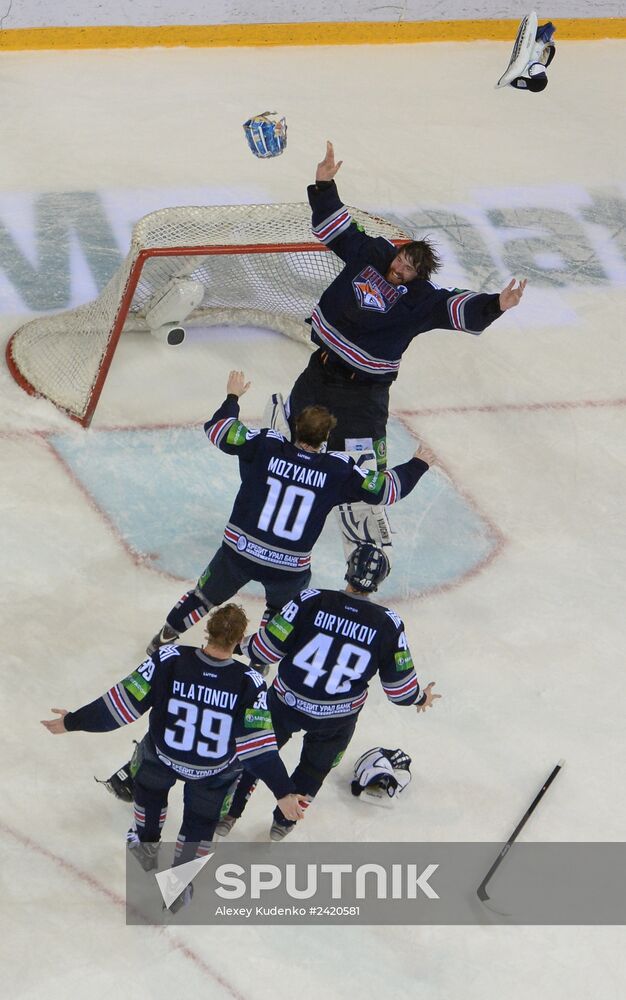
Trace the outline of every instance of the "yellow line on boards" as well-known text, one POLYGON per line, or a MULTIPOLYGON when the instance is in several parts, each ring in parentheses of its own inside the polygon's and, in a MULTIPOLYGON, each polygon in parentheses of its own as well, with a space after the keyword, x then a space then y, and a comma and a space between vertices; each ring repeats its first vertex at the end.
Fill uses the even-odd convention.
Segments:
MULTIPOLYGON (((457 20, 452 21, 382 22, 325 22, 282 24, 184 25, 153 27, 127 26, 57 27, 0 30, 0 49, 9 50, 109 49, 155 47, 202 47, 379 44, 428 42, 451 42, 485 40, 513 41, 519 22, 511 20, 457 20)), ((585 18, 557 19, 557 41, 626 38, 626 18, 585 18)))

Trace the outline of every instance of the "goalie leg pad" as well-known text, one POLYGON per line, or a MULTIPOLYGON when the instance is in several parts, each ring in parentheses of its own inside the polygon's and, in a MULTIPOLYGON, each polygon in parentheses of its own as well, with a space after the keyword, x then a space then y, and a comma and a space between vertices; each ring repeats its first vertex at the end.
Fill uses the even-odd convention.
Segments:
MULTIPOLYGON (((369 543, 384 551, 391 566, 392 533, 386 507, 380 506, 372 506, 360 501, 339 505, 336 510, 341 532, 345 558, 347 563, 358 544, 369 543)), ((347 450, 346 454, 353 458, 359 468, 378 471, 377 454, 372 450, 361 451, 347 450)))
POLYGON ((272 428, 282 434, 287 440, 291 441, 291 432, 288 421, 286 409, 282 394, 278 393, 274 393, 270 397, 264 409, 261 426, 272 428))

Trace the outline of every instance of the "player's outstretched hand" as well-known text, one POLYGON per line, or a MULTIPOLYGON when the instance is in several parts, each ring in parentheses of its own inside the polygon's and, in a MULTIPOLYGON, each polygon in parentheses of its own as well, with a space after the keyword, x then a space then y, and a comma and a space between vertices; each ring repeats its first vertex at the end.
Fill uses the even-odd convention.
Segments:
POLYGON ((321 181, 328 181, 333 180, 343 161, 335 162, 334 149, 332 142, 327 141, 326 146, 326 153, 324 159, 318 163, 315 178, 316 182, 321 181))
POLYGON ((305 811, 300 802, 303 796, 296 794, 289 794, 278 800, 277 804, 286 819, 293 821, 304 819, 305 811))
POLYGON ((437 459, 435 454, 431 449, 420 443, 413 457, 419 459, 427 464, 431 467, 437 464, 437 459))
POLYGON ((55 735, 67 732, 64 721, 64 717, 68 714, 68 710, 64 709, 58 709, 52 708, 51 711, 60 716, 60 718, 48 720, 41 720, 42 725, 50 732, 55 735))
POLYGON ((503 291, 499 294, 499 303, 501 311, 505 311, 518 305, 522 297, 527 284, 527 279, 521 280, 517 286, 515 279, 512 279, 503 291))
POLYGON ((418 712, 422 712, 433 705, 434 701, 441 698, 442 696, 433 692, 433 688, 436 682, 430 682, 424 689, 426 696, 426 700, 420 705, 416 706, 418 712))
POLYGON ((239 397, 245 393, 249 388, 252 382, 248 381, 245 381, 244 371, 232 370, 229 374, 227 385, 227 394, 234 394, 239 397))

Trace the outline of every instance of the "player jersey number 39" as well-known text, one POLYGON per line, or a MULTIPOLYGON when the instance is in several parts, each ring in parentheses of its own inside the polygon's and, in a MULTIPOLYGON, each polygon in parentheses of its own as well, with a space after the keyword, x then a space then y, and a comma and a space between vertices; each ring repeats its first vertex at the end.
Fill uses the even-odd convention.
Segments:
POLYGON ((286 486, 282 481, 269 475, 267 479, 268 493, 258 521, 258 528, 264 531, 271 531, 278 537, 296 541, 301 538, 309 515, 315 499, 315 493, 311 490, 291 484, 286 486))
POLYGON ((174 719, 174 728, 165 728, 164 739, 168 747, 180 751, 189 751, 193 749, 199 756, 207 758, 221 758, 227 755, 231 731, 232 719, 230 715, 206 708, 201 711, 197 705, 174 698, 170 698, 167 709, 168 715, 174 719))

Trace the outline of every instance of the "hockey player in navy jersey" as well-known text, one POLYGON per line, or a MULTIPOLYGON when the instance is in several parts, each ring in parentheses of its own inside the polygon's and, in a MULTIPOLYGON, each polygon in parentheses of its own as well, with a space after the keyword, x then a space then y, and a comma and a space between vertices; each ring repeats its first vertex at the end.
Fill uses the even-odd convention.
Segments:
POLYGON ((283 817, 295 821, 304 815, 296 791, 279 756, 266 701, 266 685, 258 671, 232 658, 233 649, 244 635, 248 620, 240 607, 230 604, 215 611, 207 623, 205 647, 164 646, 98 699, 73 712, 62 709, 51 709, 59 718, 42 722, 53 735, 72 731, 107 732, 133 722, 149 710, 149 731, 138 747, 133 763, 134 785, 134 828, 129 831, 128 846, 147 871, 157 867, 158 843, 167 811, 168 793, 178 779, 184 782, 184 813, 176 850, 177 865, 206 854, 223 806, 233 790, 243 764, 271 788, 283 817))
POLYGON ((325 158, 318 164, 315 183, 307 189, 313 215, 313 233, 346 264, 344 268, 328 287, 311 315, 311 339, 318 347, 292 389, 285 408, 293 434, 297 415, 308 405, 317 404, 331 408, 338 421, 329 438, 329 449, 344 450, 346 438, 361 441, 360 446, 375 449, 379 469, 385 467, 389 388, 398 375, 402 355, 417 335, 437 328, 479 334, 504 312, 519 303, 527 282, 512 280, 500 294, 484 294, 462 289, 439 288, 430 278, 440 267, 439 257, 428 240, 414 241, 398 249, 382 237, 370 237, 358 227, 339 198, 334 178, 342 162, 335 162, 333 145, 328 141, 325 158))
POLYGON ((273 429, 249 430, 239 419, 239 398, 249 388, 242 371, 230 371, 226 399, 204 427, 210 442, 222 451, 239 459, 241 483, 221 546, 200 577, 195 588, 183 595, 167 616, 165 624, 146 649, 149 654, 164 643, 170 643, 207 614, 211 607, 224 603, 251 580, 259 581, 265 589, 268 618, 310 583, 311 552, 323 528, 328 513, 338 505, 360 500, 373 507, 393 504, 409 494, 435 458, 428 449, 422 449, 408 461, 384 473, 363 471, 350 456, 321 451, 336 420, 325 407, 309 406, 295 420, 295 444, 273 429))
MULTIPOLYGON (((319 791, 330 770, 339 763, 352 738, 360 712, 367 698, 369 682, 377 673, 388 700, 399 706, 415 706, 423 712, 440 696, 433 692, 434 681, 421 688, 415 672, 403 622, 395 612, 368 599, 388 573, 388 561, 383 551, 366 543, 354 550, 347 567, 345 591, 305 589, 252 638, 248 648, 252 663, 260 668, 281 661, 267 700, 279 749, 298 731, 305 730, 300 760, 291 778, 309 802, 319 791)), ((250 769, 243 772, 228 814, 222 817, 215 831, 225 837, 240 816, 257 781, 250 769)), ((278 841, 292 830, 295 824, 275 809, 269 838, 278 841)))

